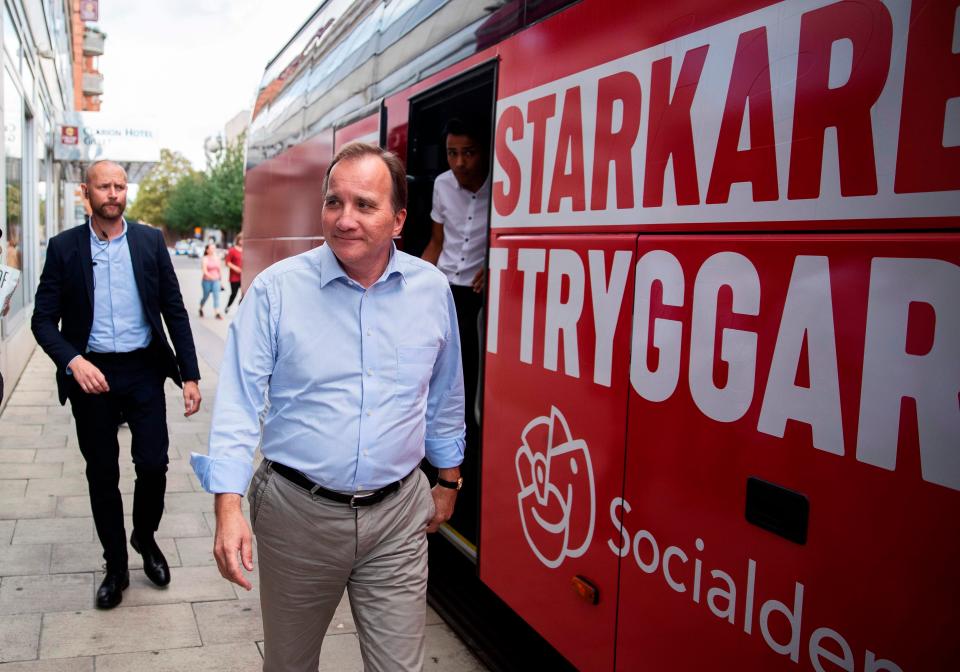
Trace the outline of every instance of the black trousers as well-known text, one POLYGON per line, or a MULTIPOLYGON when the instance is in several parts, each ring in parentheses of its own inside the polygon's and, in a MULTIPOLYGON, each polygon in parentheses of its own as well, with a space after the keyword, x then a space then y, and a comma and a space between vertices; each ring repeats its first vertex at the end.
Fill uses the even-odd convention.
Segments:
POLYGON ((231 291, 228 302, 226 307, 230 308, 239 292, 241 285, 241 281, 230 281, 231 291))
POLYGON ((119 454, 118 431, 120 423, 126 422, 132 434, 132 456, 136 474, 133 508, 133 526, 141 538, 151 536, 158 528, 163 511, 169 443, 166 421, 166 407, 163 387, 165 376, 146 348, 130 353, 87 353, 86 358, 99 368, 106 378, 111 391, 100 394, 86 394, 74 380, 68 394, 76 424, 79 446, 86 462, 86 473, 93 517, 109 571, 124 571, 127 566, 127 549, 122 500, 119 489, 119 454))
POLYGON ((478 389, 482 340, 478 318, 483 305, 484 294, 475 292, 468 286, 450 285, 457 313, 458 329, 460 335, 465 394, 466 449, 460 471, 465 481, 464 490, 460 493, 451 523, 458 532, 474 543, 478 542, 479 477, 480 429, 475 412, 478 389))

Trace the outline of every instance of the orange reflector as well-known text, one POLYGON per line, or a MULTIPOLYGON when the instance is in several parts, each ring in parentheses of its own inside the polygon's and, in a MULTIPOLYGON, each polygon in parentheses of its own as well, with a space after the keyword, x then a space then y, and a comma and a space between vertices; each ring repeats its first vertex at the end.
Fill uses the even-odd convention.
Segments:
POLYGON ((594 584, 584 577, 577 575, 571 579, 572 586, 579 597, 593 605, 599 604, 599 590, 594 584))

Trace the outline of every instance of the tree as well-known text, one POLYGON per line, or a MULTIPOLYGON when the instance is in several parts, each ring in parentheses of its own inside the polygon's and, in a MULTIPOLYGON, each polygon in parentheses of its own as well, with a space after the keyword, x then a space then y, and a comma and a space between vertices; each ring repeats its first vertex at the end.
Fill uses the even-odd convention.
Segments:
POLYGON ((132 219, 144 221, 156 225, 169 225, 167 218, 168 203, 175 186, 185 177, 197 175, 189 160, 183 154, 162 148, 160 162, 153 167, 139 184, 139 189, 136 198, 130 207, 129 214, 132 219))
POLYGON ((242 227, 244 187, 244 134, 225 146, 219 137, 217 143, 208 154, 208 164, 205 189, 208 201, 206 206, 209 217, 209 226, 228 232, 238 232, 242 227))
POLYGON ((166 226, 170 229, 183 233, 192 235, 194 227, 205 228, 209 227, 216 228, 210 217, 208 190, 208 179, 203 173, 196 173, 189 175, 183 176, 170 191, 164 214, 166 226))

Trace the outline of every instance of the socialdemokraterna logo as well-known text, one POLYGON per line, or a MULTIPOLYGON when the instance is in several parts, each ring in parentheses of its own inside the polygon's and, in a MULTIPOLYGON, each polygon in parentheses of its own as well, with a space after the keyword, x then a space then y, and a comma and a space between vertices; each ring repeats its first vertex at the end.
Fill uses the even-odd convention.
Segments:
POLYGON ((567 557, 579 557, 585 553, 592 539, 595 516, 595 495, 592 465, 587 444, 583 439, 574 439, 566 419, 556 407, 551 406, 549 415, 536 418, 528 423, 521 434, 521 444, 517 452, 515 461, 520 490, 518 494, 519 513, 524 533, 532 551, 543 564, 550 568, 559 567, 567 557))

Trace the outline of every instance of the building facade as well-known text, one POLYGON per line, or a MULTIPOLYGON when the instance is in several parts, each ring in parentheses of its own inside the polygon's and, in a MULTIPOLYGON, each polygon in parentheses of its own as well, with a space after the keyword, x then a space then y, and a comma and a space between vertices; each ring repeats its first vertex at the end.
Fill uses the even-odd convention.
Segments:
POLYGON ((36 346, 29 325, 36 287, 45 257, 46 241, 63 227, 66 191, 74 189, 65 178, 63 166, 54 160, 54 146, 64 113, 76 109, 76 93, 74 45, 78 39, 82 45, 83 35, 76 35, 74 17, 80 10, 77 0, 6 0, 3 4, 2 23, 2 84, 0 88, 0 106, 5 130, 2 151, 4 198, 0 263, 21 270, 21 282, 12 296, 10 312, 0 320, 0 369, 6 382, 5 393, 8 397, 36 346))

